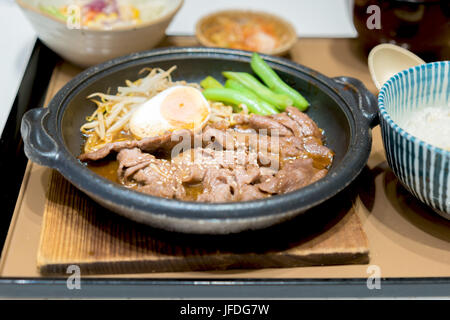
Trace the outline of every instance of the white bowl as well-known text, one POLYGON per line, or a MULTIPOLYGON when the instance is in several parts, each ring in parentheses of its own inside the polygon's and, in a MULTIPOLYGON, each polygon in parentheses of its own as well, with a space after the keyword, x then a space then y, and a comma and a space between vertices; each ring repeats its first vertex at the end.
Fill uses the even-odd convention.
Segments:
POLYGON ((391 77, 383 86, 380 92, 378 100, 382 136, 388 162, 393 171, 403 185, 416 197, 446 219, 450 219, 450 151, 432 145, 412 135, 404 129, 400 127, 412 112, 428 107, 433 107, 437 106, 450 108, 450 61, 439 61, 409 68, 391 77))
POLYGON ((64 0, 15 0, 22 9, 27 18, 31 23, 41 41, 63 58, 81 67, 88 67, 114 58, 120 56, 153 48, 164 38, 166 30, 175 15, 179 10, 183 4, 183 0, 167 0, 167 5, 160 17, 154 20, 134 26, 116 28, 109 30, 101 29, 103 30, 84 28, 70 28, 67 23, 39 10, 39 4, 61 6, 72 3, 74 1, 64 0))

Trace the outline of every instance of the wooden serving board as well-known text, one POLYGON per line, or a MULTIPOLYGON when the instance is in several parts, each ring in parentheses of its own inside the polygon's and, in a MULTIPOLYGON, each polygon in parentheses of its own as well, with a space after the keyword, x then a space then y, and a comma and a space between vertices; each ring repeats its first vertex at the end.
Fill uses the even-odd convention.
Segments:
POLYGON ((101 207, 75 188, 57 172, 53 171, 50 180, 46 201, 38 253, 37 265, 41 274, 65 274, 69 265, 79 265, 82 274, 113 274, 155 272, 204 271, 215 270, 295 267, 304 266, 352 264, 364 264, 369 262, 369 250, 366 236, 354 209, 351 195, 344 193, 302 216, 277 226, 264 230, 224 236, 184 235, 157 230, 128 220, 101 207))

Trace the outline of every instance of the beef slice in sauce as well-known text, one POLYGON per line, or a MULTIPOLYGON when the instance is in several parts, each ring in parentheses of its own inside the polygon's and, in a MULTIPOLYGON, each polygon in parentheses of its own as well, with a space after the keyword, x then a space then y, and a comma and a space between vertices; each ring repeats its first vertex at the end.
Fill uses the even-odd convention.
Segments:
POLYGON ((304 113, 293 107, 288 107, 284 113, 267 116, 253 116, 239 115, 236 119, 235 125, 224 123, 215 123, 207 125, 200 133, 194 134, 186 129, 155 137, 110 143, 93 152, 82 154, 79 159, 87 162, 100 160, 117 153, 116 158, 119 164, 117 174, 117 178, 123 185, 148 194, 173 199, 204 202, 223 202, 256 200, 275 195, 290 192, 306 186, 324 177, 327 173, 333 159, 333 152, 322 143, 323 133, 315 123, 304 113))

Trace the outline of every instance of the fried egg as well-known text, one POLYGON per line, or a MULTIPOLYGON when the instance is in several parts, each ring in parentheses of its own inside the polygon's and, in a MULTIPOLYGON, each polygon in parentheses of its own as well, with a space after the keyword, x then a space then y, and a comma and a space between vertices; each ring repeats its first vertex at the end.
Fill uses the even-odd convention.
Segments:
POLYGON ((193 87, 185 86, 174 86, 161 92, 140 106, 138 108, 131 117, 129 125, 131 133, 139 139, 161 135, 165 133, 185 129, 196 131, 201 130, 205 125, 209 119, 211 112, 210 105, 201 92, 201 91, 193 87))

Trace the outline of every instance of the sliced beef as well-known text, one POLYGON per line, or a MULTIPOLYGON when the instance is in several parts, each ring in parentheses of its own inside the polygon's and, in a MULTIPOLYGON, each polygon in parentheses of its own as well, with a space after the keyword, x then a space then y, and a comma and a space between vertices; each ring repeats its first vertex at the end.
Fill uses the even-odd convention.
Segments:
POLYGON ((205 169, 204 162, 199 158, 202 157, 203 150, 201 147, 196 149, 192 149, 181 153, 171 160, 173 165, 177 167, 180 178, 183 183, 194 184, 202 181, 205 173, 205 169))
POLYGON ((273 137, 266 135, 260 135, 256 133, 235 133, 236 138, 239 146, 243 146, 244 148, 256 153, 271 153, 274 148, 274 152, 278 152, 279 146, 279 137, 273 137))
POLYGON ((117 159, 122 166, 127 167, 132 167, 140 164, 143 163, 149 162, 156 159, 154 156, 148 153, 144 153, 138 148, 135 148, 131 149, 124 149, 119 152, 117 156, 117 159))
POLYGON ((233 121, 236 125, 240 126, 244 125, 248 125, 249 123, 250 116, 242 114, 238 114, 234 116, 233 117, 233 121))
POLYGON ((234 174, 236 182, 239 188, 245 185, 253 184, 260 178, 261 174, 260 169, 258 166, 253 165, 251 166, 246 167, 248 168, 240 167, 236 167, 234 170, 234 174))
POLYGON ((171 199, 173 198, 184 199, 185 195, 185 190, 183 185, 177 178, 177 176, 170 164, 170 162, 164 163, 159 162, 159 163, 150 164, 144 168, 139 170, 134 174, 133 178, 137 185, 137 190, 152 195, 171 199))
POLYGON ((260 168, 256 162, 252 164, 245 162, 241 165, 236 165, 237 151, 231 150, 219 151, 200 148, 190 150, 179 155, 171 160, 158 159, 151 154, 143 152, 138 148, 120 150, 117 156, 119 163, 118 175, 121 182, 125 185, 135 188, 139 191, 154 195, 159 195, 166 198, 172 198, 185 199, 186 195, 186 188, 193 184, 201 184, 203 191, 197 201, 214 202, 241 201, 238 199, 253 199, 256 195, 265 196, 258 189, 248 187, 258 182, 261 175, 260 168))
POLYGON ((154 156, 148 153, 144 153, 138 148, 134 148, 132 149, 124 149, 119 152, 117 156, 117 160, 119 161, 118 178, 123 183, 127 183, 132 175, 142 168, 144 168, 157 159, 154 156))
POLYGON ((203 182, 203 192, 197 199, 198 201, 205 202, 229 202, 234 201, 234 198, 237 191, 237 184, 231 171, 227 169, 222 169, 210 168, 206 170, 203 182))
POLYGON ((124 185, 136 187, 137 190, 151 195, 169 198, 183 198, 185 191, 179 179, 178 167, 173 166, 171 162, 167 160, 159 159, 148 153, 144 153, 138 148, 132 149, 123 149, 118 153, 117 158, 119 162, 118 175, 119 179, 124 185))
POLYGON ((299 137, 301 137, 303 133, 302 134, 302 129, 300 125, 294 120, 291 118, 285 113, 281 113, 279 114, 271 115, 271 118, 277 121, 281 124, 287 128, 292 132, 294 136, 299 137))
POLYGON ((294 107, 288 107, 284 113, 276 114, 268 116, 253 115, 249 119, 249 126, 255 129, 266 129, 269 135, 273 135, 273 133, 277 133, 279 137, 284 137, 293 135, 297 137, 304 137, 313 136, 322 139, 322 132, 311 118, 306 114, 294 107))
MULTIPOLYGON (((276 120, 272 118, 267 116, 254 115, 249 118, 249 125, 253 128, 257 130, 266 130, 266 134, 270 135, 285 136, 289 136, 293 134, 290 130, 281 123, 276 120)), ((262 132, 256 132, 260 134, 262 132)))
POLYGON ((290 192, 301 188, 311 183, 312 180, 317 170, 314 169, 312 159, 296 159, 286 163, 283 168, 279 171, 274 176, 267 179, 260 184, 258 186, 261 191, 272 194, 280 194, 290 192))
POLYGON ((182 182, 184 183, 191 184, 198 183, 202 182, 205 174, 205 168, 199 165, 194 164, 184 169, 186 170, 182 170, 183 174, 181 177, 182 182))
POLYGON ((221 130, 207 126, 203 131, 203 136, 202 134, 203 142, 204 146, 218 150, 234 150, 235 146, 235 138, 233 134, 232 130, 221 130))
POLYGON ((239 189, 239 193, 238 200, 235 201, 248 201, 261 199, 271 196, 267 193, 265 193, 260 190, 257 186, 245 184, 239 189))
POLYGON ((220 120, 222 121, 217 121, 213 123, 209 124, 209 127, 220 130, 226 130, 230 128, 230 122, 225 120, 220 120))
POLYGON ((195 134, 188 130, 182 130, 155 137, 110 143, 96 151, 83 154, 78 158, 82 161, 96 161, 116 153, 119 164, 117 174, 120 182, 126 186, 151 195, 172 199, 193 200, 204 202, 223 202, 256 200, 293 191, 323 178, 327 173, 333 158, 333 152, 322 144, 322 130, 305 114, 293 107, 288 107, 287 112, 269 116, 250 116, 240 115, 235 117, 233 126, 225 122, 220 122, 207 126, 200 132, 195 134), (267 134, 257 133, 261 129, 267 130, 267 134))
POLYGON ((216 150, 209 148, 197 148, 193 153, 194 157, 193 161, 197 164, 206 167, 227 168, 232 169, 237 166, 258 165, 257 157, 254 153, 243 150, 216 150))
POLYGON ((308 156, 313 159, 315 168, 322 169, 328 168, 331 165, 334 155, 332 151, 328 148, 322 144, 322 143, 318 138, 314 137, 308 137, 303 139, 303 143, 305 151, 308 156))
POLYGON ((172 166, 171 162, 166 160, 157 159, 157 160, 142 168, 135 173, 132 178, 137 185, 137 190, 152 195, 164 197, 169 199, 174 198, 183 199, 185 194, 184 186, 183 185, 179 178, 176 167, 172 166))
POLYGON ((178 131, 164 134, 160 136, 145 138, 141 140, 129 140, 110 143, 95 151, 81 154, 78 158, 82 161, 97 161, 107 157, 112 153, 117 153, 124 149, 138 148, 143 151, 150 153, 161 151, 170 152, 175 146, 179 145, 189 149, 194 145, 195 139, 201 139, 201 137, 195 136, 188 130, 180 130, 178 131))
POLYGON ((234 169, 230 169, 220 168, 222 169, 211 168, 207 169, 205 175, 203 182, 203 192, 197 199, 198 201, 205 202, 216 202, 247 201, 259 199, 269 196, 269 194, 263 192, 254 184, 260 180, 261 174, 259 168, 256 166, 250 166, 246 168, 242 167, 238 167, 234 169))
POLYGON ((305 153, 303 145, 303 139, 295 136, 291 136, 289 137, 280 137, 279 142, 279 152, 282 158, 288 158, 290 159, 295 158, 302 157, 305 153))
POLYGON ((101 148, 95 151, 81 154, 78 158, 81 161, 97 161, 105 158, 114 152, 117 153, 124 149, 129 149, 134 148, 138 146, 138 141, 132 140, 128 140, 126 141, 122 141, 110 143, 107 144, 101 148))
MULTIPOLYGON (((172 152, 177 145, 177 150, 187 150, 192 148, 195 144, 195 140, 201 139, 201 136, 194 135, 192 131, 183 129, 177 131, 154 137, 144 138, 138 142, 138 147, 142 150, 146 152, 151 153, 161 151, 168 152, 172 152)), ((201 145, 201 141, 197 141, 197 145, 201 145)))
POLYGON ((280 154, 276 153, 263 152, 261 151, 257 153, 258 159, 258 164, 262 167, 269 167, 273 169, 277 170, 279 169, 281 165, 280 160, 280 154))
POLYGON ((286 110, 288 116, 295 121, 300 125, 301 129, 302 136, 314 136, 320 139, 322 139, 322 133, 321 131, 315 122, 307 115, 296 108, 294 107, 287 107, 286 110))

